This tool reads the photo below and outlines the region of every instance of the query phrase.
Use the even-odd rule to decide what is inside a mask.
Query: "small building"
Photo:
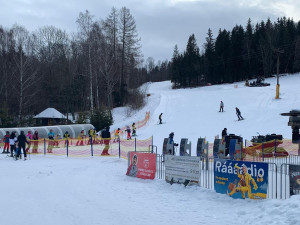
[[[48,108],[46,109],[37,115],[32,118],[36,119],[36,125],[39,126],[48,126],[65,124],[67,123],[67,119],[66,116],[61,113],[54,108]]]

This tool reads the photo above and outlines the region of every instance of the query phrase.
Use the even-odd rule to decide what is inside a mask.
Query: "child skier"
[[[130,140],[131,138],[131,131],[128,125],[126,130],[127,134],[127,140]]]
[[[132,126],[132,136],[136,136],[136,130],[135,123],[133,123]]]
[[[6,134],[3,139],[4,143],[4,146],[2,154],[3,153],[9,153],[9,140],[10,136],[9,131],[6,131]]]

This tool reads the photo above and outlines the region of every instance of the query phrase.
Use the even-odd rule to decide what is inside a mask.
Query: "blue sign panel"
[[[215,159],[214,164],[214,185],[216,192],[226,194],[234,198],[239,198],[246,199],[244,198],[255,199],[263,199],[267,198],[268,180],[268,164],[266,163],[254,162],[238,161],[218,159]]]

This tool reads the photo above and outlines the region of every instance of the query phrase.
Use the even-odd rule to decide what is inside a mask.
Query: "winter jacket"
[[[102,132],[102,138],[111,138],[111,135],[109,131],[107,130],[106,130]]]
[[[53,132],[49,132],[48,134],[48,138],[52,140],[54,139],[55,133]]]
[[[70,139],[70,134],[69,133],[65,133],[64,136],[64,138],[68,139],[69,137]]]
[[[29,144],[28,143],[28,142],[25,135],[24,134],[20,134],[17,139],[19,147],[20,146],[25,146],[25,143]]]
[[[34,141],[35,140],[38,140],[39,138],[39,137],[38,133],[35,132],[32,137]]]
[[[30,140],[32,139],[32,135],[33,134],[29,133],[25,136]]]
[[[227,130],[223,129],[222,132],[222,137],[227,136]]]
[[[6,135],[5,135],[3,139],[4,143],[9,143],[10,135],[8,134]]]
[[[10,145],[15,145],[16,141],[17,143],[17,138],[15,135],[14,138],[10,138],[9,141]]]

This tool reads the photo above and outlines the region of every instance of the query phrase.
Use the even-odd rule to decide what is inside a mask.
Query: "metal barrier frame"
[[[290,196],[290,186],[289,169],[289,165],[300,165],[300,156],[293,156],[280,160],[278,157],[273,159],[269,159],[264,163],[268,163],[268,183],[267,198],[272,199],[288,199]],[[214,158],[202,158],[200,162],[200,171],[199,186],[209,189],[214,190]],[[156,171],[156,179],[165,179],[165,170],[164,159],[163,155],[156,154],[156,164],[157,162]]]

